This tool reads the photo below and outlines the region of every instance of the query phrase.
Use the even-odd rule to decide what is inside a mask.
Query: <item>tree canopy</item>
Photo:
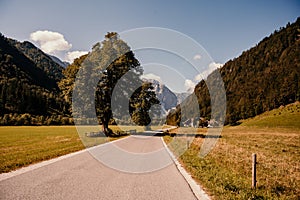
[[[82,63],[83,68],[78,72],[77,77],[80,82],[77,87],[78,94],[76,101],[80,104],[73,103],[73,109],[76,105],[76,112],[79,112],[84,118],[92,118],[94,109],[96,108],[96,115],[103,128],[103,132],[107,135],[113,135],[112,131],[108,127],[109,123],[112,123],[113,118],[122,118],[123,116],[124,110],[128,110],[138,106],[137,99],[146,103],[139,105],[143,107],[143,112],[139,116],[147,114],[145,110],[149,110],[152,104],[157,103],[155,94],[151,92],[151,84],[143,84],[141,77],[143,70],[139,62],[135,57],[129,46],[124,41],[120,39],[118,34],[114,32],[110,32],[105,36],[105,40],[102,42],[94,45],[92,50],[86,57]],[[129,99],[134,99],[135,104],[129,105]],[[64,89],[66,95],[68,96],[69,93],[69,89]],[[112,103],[114,103],[114,109],[112,109]],[[69,81],[64,81],[63,85]],[[141,90],[137,90],[140,86]],[[93,104],[93,100],[95,100],[95,104]]]

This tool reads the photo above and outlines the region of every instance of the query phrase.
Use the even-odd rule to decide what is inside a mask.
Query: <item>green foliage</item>
[[[130,86],[129,81],[138,81],[139,77],[142,73],[142,70],[138,61],[134,56],[133,52],[132,52],[127,44],[119,38],[118,34],[113,32],[107,34],[104,41],[102,43],[102,48],[98,51],[94,51],[96,56],[96,63],[99,59],[100,66],[100,70],[103,70],[102,77],[100,78],[96,92],[96,107],[97,115],[103,127],[105,133],[108,129],[108,125],[109,121],[112,117],[112,113],[111,104],[112,99],[113,91],[118,81],[127,73],[132,69],[136,69],[135,73],[131,73],[127,84],[119,85],[121,87],[126,87]],[[117,102],[122,102],[119,98],[121,94],[117,94],[114,97],[118,99]],[[132,85],[136,85],[133,82]],[[129,108],[126,105],[125,108]]]
[[[160,103],[156,96],[155,92],[152,90],[154,89],[151,83],[149,83],[145,82],[141,87],[137,89],[131,97],[130,99],[129,106],[129,111],[131,115],[133,123],[134,122],[140,126],[146,126],[150,124],[151,120],[149,111],[152,106]],[[159,115],[160,109],[153,109],[151,114],[154,115]]]
[[[57,114],[49,115],[34,115],[27,113],[21,114],[13,113],[15,114],[9,113],[11,114],[5,114],[2,116],[0,116],[0,126],[29,126],[56,125],[73,125],[73,119],[70,117],[62,115],[55,115]]]
[[[103,132],[107,135],[112,135],[112,132],[107,125],[114,122],[113,118],[122,119],[124,110],[128,109],[129,99],[144,98],[139,100],[143,102],[141,106],[145,107],[143,112],[135,112],[133,115],[135,119],[140,118],[139,121],[146,120],[146,113],[144,110],[149,109],[153,103],[154,96],[150,89],[152,88],[150,84],[144,85],[140,91],[135,93],[135,86],[139,86],[143,84],[140,78],[143,72],[143,70],[130,48],[124,41],[120,39],[118,34],[114,32],[106,34],[105,39],[102,43],[98,43],[94,45],[91,52],[87,55],[75,60],[73,64],[69,65],[64,72],[65,78],[60,81],[59,85],[63,99],[70,105],[65,112],[71,113],[72,91],[73,91],[75,78],[84,84],[76,84],[76,90],[77,94],[75,104],[76,112],[73,110],[72,112],[86,118],[92,118],[95,107],[99,122],[103,127]],[[95,94],[95,105],[91,103],[91,94]],[[138,106],[138,100],[133,100],[132,108]],[[112,107],[112,102],[117,104],[113,114]],[[113,95],[113,91],[118,91],[117,93]],[[80,74],[78,72],[80,68]],[[128,96],[134,93],[132,96]]]
[[[131,73],[131,78],[124,87],[128,87],[130,82],[138,81],[139,77],[142,73],[142,69],[139,64],[138,60],[135,58],[133,53],[125,42],[119,38],[118,34],[114,32],[106,34],[104,41],[93,46],[92,51],[86,57],[82,57],[66,69],[66,79],[63,79],[60,83],[61,90],[66,100],[70,101],[72,88],[75,80],[75,75],[79,69],[78,63],[81,67],[81,71],[78,73],[76,78],[83,84],[76,85],[76,101],[74,105],[76,108],[75,114],[88,118],[92,118],[95,107],[96,109],[97,116],[103,127],[104,134],[111,135],[112,133],[108,127],[108,125],[112,119],[112,112],[111,108],[112,96],[113,91],[118,81],[134,67],[135,71]],[[95,94],[95,99],[90,99],[91,94]],[[95,105],[90,102],[95,101]],[[118,98],[119,94],[115,97]]]
[[[60,91],[60,96],[66,103],[64,109],[63,107],[63,112],[66,114],[70,115],[72,112],[71,108],[72,100],[72,94],[74,86],[75,78],[76,80],[76,75],[80,67],[85,59],[86,59],[87,55],[84,55],[79,58],[76,58],[73,62],[73,63],[68,66],[63,72],[64,76],[64,78],[60,80],[60,81],[58,84]]]

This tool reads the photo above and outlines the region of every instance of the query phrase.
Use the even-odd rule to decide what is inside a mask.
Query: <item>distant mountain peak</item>
[[[175,94],[166,86],[158,80],[149,78],[144,78],[141,80],[146,81],[152,83],[153,87],[154,87],[154,91],[161,104],[162,108],[162,112],[164,115],[168,113],[169,110],[177,106],[177,98]]]
[[[48,55],[51,59],[62,67],[65,68],[69,65],[70,65],[70,63],[65,61],[60,60],[58,57],[48,54]]]

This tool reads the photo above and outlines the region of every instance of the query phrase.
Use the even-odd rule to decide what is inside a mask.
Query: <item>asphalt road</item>
[[[0,199],[78,199],[137,200],[141,199],[146,200],[192,200],[196,198],[185,179],[181,175],[165,149],[161,140],[159,137],[129,136],[131,137],[114,142],[113,145],[101,145],[89,151],[86,151],[64,159],[59,160],[45,166],[30,170],[25,173],[18,174],[6,179],[0,176]],[[170,160],[171,164],[166,165]],[[164,166],[159,165],[160,162]]]

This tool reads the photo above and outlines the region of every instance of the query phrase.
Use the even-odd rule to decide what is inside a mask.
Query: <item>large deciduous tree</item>
[[[98,83],[96,91],[96,110],[98,118],[103,128],[103,132],[108,136],[113,134],[111,130],[108,127],[109,123],[112,118],[113,113],[111,107],[112,98],[124,98],[124,93],[117,94],[113,96],[113,91],[116,85],[121,78],[127,73],[127,84],[117,85],[125,90],[127,86],[139,84],[134,82],[138,82],[143,72],[139,62],[135,57],[129,46],[122,40],[120,39],[118,34],[114,32],[109,32],[105,37],[105,39],[102,43],[102,48],[99,44],[95,46],[93,51],[95,52],[94,59],[98,60],[99,67],[101,71],[101,77]],[[121,99],[118,103],[122,103]],[[129,107],[125,105],[125,109]],[[130,74],[128,77],[128,73]]]
[[[75,60],[73,64],[69,66],[70,70],[66,69],[65,74],[69,80],[61,81],[60,85],[65,99],[73,102],[73,107],[76,111],[72,110],[74,116],[75,116],[85,124],[90,124],[90,120],[95,116],[93,113],[96,109],[96,114],[99,122],[105,135],[109,136],[113,135],[112,130],[107,126],[112,122],[114,118],[123,119],[124,110],[137,112],[138,101],[143,101],[143,112],[138,114],[143,119],[147,116],[141,116],[148,113],[145,110],[149,110],[152,105],[159,102],[154,100],[156,97],[153,90],[151,94],[151,83],[143,84],[141,77],[143,70],[131,49],[115,32],[110,32],[105,36],[105,40],[94,45],[91,52],[88,55]],[[75,88],[72,98],[76,98],[75,103],[70,98],[73,88]],[[130,107],[130,103],[135,102]],[[145,121],[149,124],[149,119]],[[79,69],[78,65],[83,66]],[[77,81],[76,86],[73,84]],[[96,99],[90,99],[94,97]],[[95,104],[92,103],[94,100]]]
[[[121,109],[129,110],[129,109],[137,111],[137,107],[142,108],[143,112],[138,114],[147,125],[151,119],[146,119],[147,112],[145,111],[151,109],[151,105],[159,103],[153,91],[151,92],[152,87],[150,83],[142,84],[141,77],[143,70],[139,62],[135,57],[129,46],[124,41],[120,39],[118,34],[114,32],[111,32],[106,35],[102,45],[98,43],[93,48],[92,59],[96,64],[100,71],[100,78],[96,90],[96,108],[97,116],[103,128],[103,132],[108,136],[113,134],[108,126],[113,117],[123,117],[117,115],[123,115],[117,111]],[[145,103],[141,105],[135,104],[130,106],[129,99],[135,99],[132,101],[136,102],[140,101]],[[117,109],[112,112],[112,102],[117,102]],[[116,88],[118,92],[113,93]],[[143,86],[137,88],[135,87],[141,85]]]

